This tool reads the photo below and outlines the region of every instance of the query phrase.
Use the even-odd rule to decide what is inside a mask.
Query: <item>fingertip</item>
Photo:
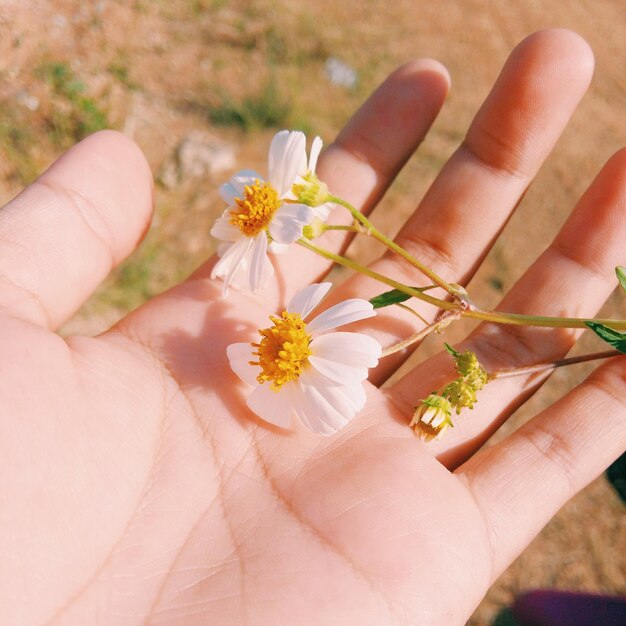
[[[609,159],[603,169],[611,176],[616,177],[622,181],[626,186],[626,147],[623,147],[613,154]]]
[[[593,71],[593,54],[587,42],[575,33],[564,29],[547,29],[528,35],[510,54],[492,90],[474,119],[466,137],[466,146],[489,165],[519,177],[530,178],[551,150],[589,86]]]
[[[433,90],[430,94],[440,95],[443,100],[447,94],[451,84],[451,78],[448,69],[440,62],[434,59],[428,58],[421,58],[407,62],[400,66],[389,76],[388,80],[393,81],[404,81],[409,87],[413,86],[418,91],[418,95],[422,94],[425,83],[429,83]]]
[[[368,163],[389,182],[418,146],[434,121],[441,108],[450,87],[450,77],[445,67],[437,61],[425,58],[408,62],[394,70],[372,94],[338,135],[335,144],[359,159]]]
[[[604,165],[598,175],[596,180],[590,189],[597,187],[598,191],[604,191],[604,201],[608,205],[615,211],[626,208],[626,148],[622,148],[613,154]]]
[[[626,231],[626,147],[611,156],[594,179],[577,204],[571,216],[555,239],[555,245],[569,257],[579,258],[581,264],[593,259],[599,274],[606,275],[610,268],[623,262],[623,235]]]
[[[547,58],[563,72],[567,73],[574,70],[577,76],[589,83],[593,74],[595,63],[594,53],[588,42],[581,36],[573,31],[562,28],[547,28],[533,33],[522,40],[515,49],[511,56],[521,53],[533,57],[537,54],[543,63]]]
[[[153,209],[153,178],[148,162],[138,145],[122,133],[112,130],[103,130],[89,136],[74,146],[63,155],[40,177],[39,181],[77,194],[98,210],[84,215],[92,227],[109,244],[114,264],[118,263],[132,252],[145,234],[151,221]]]

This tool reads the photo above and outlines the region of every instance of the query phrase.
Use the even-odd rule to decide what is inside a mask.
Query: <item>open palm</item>
[[[542,381],[520,377],[488,384],[470,421],[462,418],[445,439],[425,445],[406,426],[414,404],[452,375],[450,360],[440,354],[392,385],[379,388],[407,355],[385,358],[372,376],[366,407],[347,428],[327,439],[296,427],[287,433],[260,422],[244,406],[242,385],[228,367],[226,346],[251,339],[295,291],[329,271],[326,263],[300,248],[276,259],[277,285],[256,298],[235,293],[222,300],[220,284],[210,281],[211,260],[184,283],[140,308],[100,337],[62,339],[52,332],[78,308],[109,270],[135,247],[151,212],[151,176],[138,149],[121,135],[105,131],[78,144],[0,213],[0,502],[0,609],[3,624],[35,624],[462,624],[499,574],[568,498],[592,479],[624,449],[624,359],[607,361],[582,385],[499,444],[476,453],[483,442]],[[545,31],[528,38],[514,52],[464,140],[398,236],[400,242],[449,281],[468,281],[559,135],[590,80],[593,62],[587,45],[571,32]],[[503,310],[560,315],[592,315],[609,294],[626,235],[626,153],[609,160],[556,238],[502,303]],[[425,135],[445,97],[448,77],[436,62],[423,60],[399,68],[371,97],[321,158],[318,171],[332,190],[368,212]],[[573,332],[481,326],[466,341],[489,370],[563,356],[577,338]],[[389,310],[359,325],[388,345],[412,332],[406,315]],[[372,296],[382,288],[359,275],[334,290],[334,299]],[[417,285],[421,277],[386,255],[373,265]],[[327,245],[338,250],[347,243],[334,233]],[[593,410],[603,415],[602,430],[588,417]]]

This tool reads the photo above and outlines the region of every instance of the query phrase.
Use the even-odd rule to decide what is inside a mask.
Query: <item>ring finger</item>
[[[593,67],[593,56],[586,42],[572,32],[561,30],[547,30],[531,35],[513,51],[493,89],[475,118],[462,145],[448,162],[395,241],[449,282],[466,283],[475,271],[563,130],[590,81]],[[416,319],[395,307],[384,308],[367,328],[372,328],[383,345],[392,345],[417,330]],[[429,281],[396,255],[387,254],[371,266],[375,271],[412,285],[425,285]],[[358,274],[335,291],[335,298],[370,297],[384,291],[380,284]],[[410,353],[406,351],[385,359],[371,377],[372,382],[381,384]],[[437,312],[431,305],[413,307],[429,322]]]
[[[550,246],[516,284],[501,304],[499,310],[525,314],[582,317],[594,315],[615,286],[614,267],[622,262],[626,236],[626,148],[613,156],[598,175]],[[447,432],[445,437],[430,444],[432,452],[447,466],[454,467],[473,454],[510,414],[542,384],[546,378],[527,375],[492,381],[479,393],[479,401],[472,413],[462,413],[455,421],[455,428]],[[484,323],[456,349],[474,351],[488,372],[551,361],[567,353],[581,331],[520,326],[509,326]],[[395,401],[404,407],[405,411],[411,411],[419,399],[454,376],[449,357],[442,354],[416,368],[390,389]]]

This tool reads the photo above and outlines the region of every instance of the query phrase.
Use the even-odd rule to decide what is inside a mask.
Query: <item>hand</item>
[[[138,149],[119,134],[104,131],[78,144],[0,213],[1,468],[0,611],[5,624],[377,624],[463,624],[494,580],[566,500],[602,471],[625,448],[625,359],[604,362],[584,383],[499,444],[477,452],[481,444],[539,384],[535,379],[514,378],[490,383],[481,394],[477,408],[442,440],[427,444],[417,440],[407,426],[415,403],[451,376],[449,358],[441,354],[383,390],[376,388],[398,367],[401,357],[385,359],[373,374],[367,406],[347,428],[332,438],[316,437],[300,427],[286,434],[257,421],[244,406],[241,384],[227,366],[226,345],[251,339],[293,292],[324,275],[329,265],[301,248],[277,258],[278,287],[254,298],[235,293],[221,300],[221,285],[209,280],[211,261],[185,282],[145,305],[100,336],[63,339],[53,333],[81,304],[112,268],[135,247],[147,225],[151,209],[151,175]],[[467,135],[397,238],[403,245],[449,281],[468,281],[559,135],[590,80],[593,62],[588,46],[571,32],[547,31],[530,36],[513,53]],[[503,310],[577,316],[594,314],[614,286],[613,267],[624,260],[626,184],[625,151],[609,160],[551,245],[501,303]],[[428,130],[447,92],[447,72],[434,61],[417,61],[395,71],[359,111],[324,155],[317,170],[333,191],[369,212]],[[464,342],[490,370],[556,358],[566,353],[577,337],[574,332],[482,325]],[[408,335],[408,315],[387,310],[364,323],[386,346]],[[380,293],[380,286],[357,275],[335,290],[335,299]],[[417,285],[419,278],[394,258],[384,257],[373,265]],[[327,247],[341,248],[346,243],[336,230]]]

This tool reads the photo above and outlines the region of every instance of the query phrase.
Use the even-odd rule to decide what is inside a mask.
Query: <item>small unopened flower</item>
[[[316,174],[309,172],[302,178],[300,183],[294,184],[293,189],[294,194],[299,202],[312,207],[319,207],[327,203],[329,196],[328,188],[325,182],[320,181]]]
[[[468,383],[464,378],[460,377],[454,381],[445,386],[441,393],[448,398],[452,406],[456,409],[456,413],[459,414],[462,408],[468,408],[472,409],[475,402],[477,389],[473,385]]]
[[[464,407],[472,409],[476,401],[478,391],[482,389],[490,378],[478,360],[474,352],[468,351],[461,353],[457,351],[449,345],[445,344],[446,351],[453,357],[459,377],[447,384],[438,391],[432,393],[417,407],[410,425],[427,441],[442,435],[449,427],[453,427],[451,416],[453,408],[458,415]]]
[[[272,325],[259,331],[260,340],[253,343],[239,343],[228,345],[227,352],[231,367],[240,379],[249,385],[250,392],[246,400],[248,407],[263,420],[283,428],[289,428],[294,413],[309,430],[329,436],[345,426],[365,404],[366,395],[363,383],[367,377],[369,368],[375,367],[382,352],[380,344],[373,338],[361,333],[347,332],[331,332],[337,327],[376,315],[372,306],[367,300],[355,299],[347,300],[331,307],[309,321],[309,316],[330,289],[330,282],[309,286],[296,295],[281,314],[269,317]]]
[[[328,186],[318,178],[316,171],[317,161],[323,145],[321,138],[317,135],[312,142],[307,170],[304,174],[300,175],[294,182],[292,189],[293,196],[296,201],[311,207],[315,207],[315,215],[323,221],[326,220],[331,210],[331,206],[328,202],[329,198],[329,193]]]
[[[412,419],[410,425],[422,438],[428,441],[441,436],[448,428],[453,426],[451,419],[452,405],[448,399],[436,393],[431,393],[428,397],[422,400],[420,404],[416,409]]]
[[[323,234],[326,230],[326,226],[321,218],[315,217],[310,224],[306,225],[303,230],[303,237],[310,239],[315,239]]]
[[[465,383],[471,387],[476,391],[482,389],[489,379],[489,375],[479,362],[475,353],[471,351],[466,351],[462,353],[456,351],[453,347],[446,343],[445,346],[446,351],[452,356],[455,363],[456,370],[460,375]]]
[[[267,255],[268,251],[281,252],[301,237],[305,225],[309,224],[316,215],[316,210],[294,199],[292,188],[295,182],[308,173],[310,167],[306,158],[306,142],[304,134],[300,132],[279,131],[271,142],[268,159],[268,180],[252,170],[241,170],[219,189],[228,206],[211,230],[212,235],[223,242],[218,248],[219,260],[214,267],[211,276],[223,278],[225,295],[230,285],[253,292],[257,291],[273,275],[274,269]]]
[[[482,388],[488,379],[488,374],[480,364],[475,353],[471,351],[467,351],[460,353],[446,344],[446,348],[450,351],[454,359],[456,368],[459,374],[472,381],[473,385],[477,386],[477,389]]]

